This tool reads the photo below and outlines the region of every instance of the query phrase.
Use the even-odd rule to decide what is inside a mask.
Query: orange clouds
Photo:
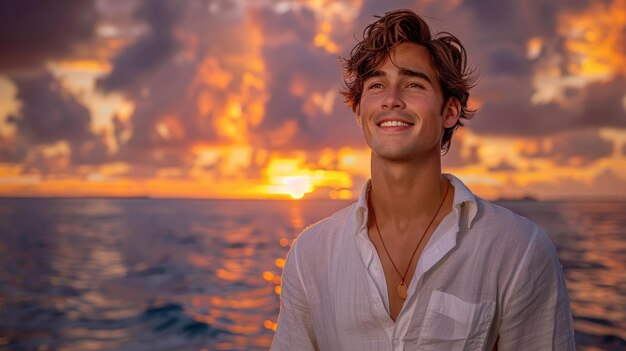
[[[582,89],[594,82],[611,80],[616,76],[626,76],[626,0],[614,0],[610,3],[595,1],[586,10],[577,12],[563,11],[558,17],[558,26],[557,31],[559,38],[564,40],[564,52],[552,51],[548,53],[538,68],[535,75],[535,83],[536,93],[533,97],[533,103],[544,103],[555,101],[566,104],[564,89]],[[541,38],[535,37],[528,41],[528,58],[537,58],[544,44]]]
[[[615,74],[626,75],[626,44],[624,32],[626,28],[626,0],[613,0],[610,4],[598,1],[593,2],[587,11],[580,13],[565,13],[560,17],[559,30],[560,34],[566,38],[565,47],[575,59],[568,68],[574,74],[585,76],[591,79],[605,79]]]
[[[0,77],[0,196],[129,196],[245,198],[353,198],[369,174],[370,151],[363,142],[353,116],[337,94],[342,80],[337,55],[346,53],[364,21],[404,2],[306,0],[266,4],[245,2],[231,8],[182,4],[171,7],[146,2],[137,5],[154,10],[137,18],[131,10],[107,9],[96,26],[96,37],[80,43],[79,53],[40,58],[52,77],[32,82],[8,76]],[[443,160],[447,167],[485,197],[539,195],[549,186],[558,188],[544,196],[568,195],[572,190],[561,184],[585,184],[585,194],[606,190],[597,179],[617,182],[626,177],[625,161],[626,129],[622,116],[626,108],[626,68],[626,0],[596,3],[576,11],[559,2],[548,21],[522,28],[509,21],[531,21],[539,2],[502,2],[494,9],[481,2],[462,4],[457,0],[445,2],[423,1],[416,5],[424,14],[441,19],[452,33],[462,33],[473,63],[485,73],[469,104],[479,110],[475,120],[454,136],[452,150]],[[53,124],[46,111],[59,110]],[[76,126],[79,120],[82,133],[66,131]]]

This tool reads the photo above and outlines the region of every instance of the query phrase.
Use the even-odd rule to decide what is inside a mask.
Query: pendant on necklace
[[[404,300],[407,298],[408,290],[407,286],[403,280],[397,287],[397,292],[399,297],[403,300]]]

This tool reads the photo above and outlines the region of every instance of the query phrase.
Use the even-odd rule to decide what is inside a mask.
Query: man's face
[[[363,131],[366,142],[378,157],[394,161],[413,160],[434,153],[440,157],[441,139],[444,128],[452,127],[458,119],[460,107],[456,99],[450,99],[444,103],[436,72],[426,48],[412,43],[405,43],[397,46],[390,52],[391,61],[388,57],[376,71],[374,75],[365,81],[361,98],[357,111],[356,118]]]

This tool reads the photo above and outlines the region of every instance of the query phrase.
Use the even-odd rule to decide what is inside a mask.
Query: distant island
[[[517,201],[524,201],[537,202],[541,201],[539,200],[535,197],[528,195],[525,196],[517,198],[509,197],[501,197],[496,199],[495,201],[498,202]]]

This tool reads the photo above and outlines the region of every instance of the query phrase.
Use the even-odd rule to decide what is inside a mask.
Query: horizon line
[[[0,200],[31,199],[64,199],[68,200],[77,199],[108,199],[131,200],[136,199],[159,200],[209,200],[232,201],[288,201],[292,202],[305,201],[318,201],[322,200],[337,201],[356,201],[358,198],[338,199],[319,197],[306,197],[295,199],[288,196],[282,197],[200,197],[152,196],[148,195],[132,196],[100,196],[96,195],[90,196],[48,196],[36,195],[32,196],[26,195],[18,195],[10,196],[0,195]],[[557,202],[576,201],[597,202],[604,201],[615,202],[626,201],[626,196],[611,196],[591,195],[587,196],[581,195],[569,197],[538,198],[528,195],[517,197],[513,197],[503,196],[488,200],[492,202],[504,202],[513,201],[520,202],[524,201],[537,202]]]

